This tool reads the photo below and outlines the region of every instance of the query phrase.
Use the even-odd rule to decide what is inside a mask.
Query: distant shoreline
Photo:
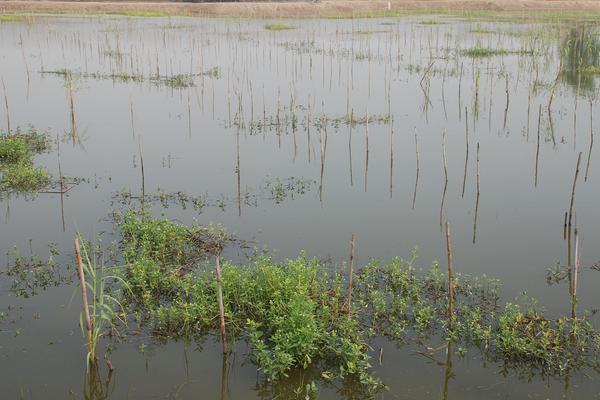
[[[441,13],[471,17],[491,18],[495,16],[538,19],[559,19],[565,17],[596,19],[600,20],[600,1],[588,0],[401,0],[343,0],[264,2],[232,2],[210,3],[126,1],[122,2],[72,1],[8,1],[0,0],[0,14],[36,14],[117,15],[148,17],[175,16],[237,18],[339,18],[390,17],[414,14]]]

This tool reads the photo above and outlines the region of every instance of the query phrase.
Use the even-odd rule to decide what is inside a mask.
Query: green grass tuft
[[[26,18],[25,17],[21,15],[3,14],[4,15],[0,15],[0,23],[7,22],[19,22],[24,20]]]
[[[272,24],[267,24],[263,27],[267,30],[274,31],[279,31],[286,30],[297,29],[293,26],[279,23],[270,23]]]

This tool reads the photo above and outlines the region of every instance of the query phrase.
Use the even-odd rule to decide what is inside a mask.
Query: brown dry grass
[[[68,1],[10,1],[0,0],[0,13],[38,13],[91,15],[98,14],[120,14],[134,16],[168,16],[268,18],[306,18],[313,17],[334,18],[392,16],[408,13],[440,12],[444,13],[495,12],[516,15],[534,15],[541,12],[557,14],[562,13],[582,13],[589,12],[600,13],[600,0],[391,0],[388,4],[388,0],[325,0],[317,2],[308,1],[270,2],[202,3],[118,1],[114,2]]]

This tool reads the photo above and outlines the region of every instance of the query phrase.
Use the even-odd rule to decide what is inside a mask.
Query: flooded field
[[[6,398],[39,399],[245,398],[552,399],[600,399],[599,348],[595,310],[600,301],[600,156],[593,145],[599,128],[600,32],[594,24],[576,22],[505,22],[433,16],[354,20],[287,20],[281,21],[111,17],[0,17],[0,206],[0,249],[3,255],[0,277],[0,390]],[[105,265],[126,265],[140,250],[127,238],[140,216],[192,226],[223,226],[235,240],[224,248],[225,298],[234,267],[264,252],[276,260],[317,257],[326,271],[347,278],[351,239],[355,235],[353,262],[357,270],[374,258],[387,265],[395,256],[410,260],[424,276],[437,261],[444,280],[447,266],[446,222],[451,228],[454,273],[498,279],[498,308],[512,302],[527,308],[533,297],[548,319],[586,320],[592,325],[583,333],[572,332],[572,343],[588,338],[591,344],[563,363],[538,354],[509,357],[506,332],[499,333],[497,342],[446,341],[447,325],[435,330],[418,315],[413,319],[427,327],[413,335],[396,335],[393,322],[382,333],[373,327],[361,331],[371,339],[365,344],[369,374],[355,373],[349,360],[338,377],[310,358],[277,376],[267,374],[269,357],[255,351],[261,338],[246,334],[228,310],[229,354],[223,357],[219,329],[185,329],[185,333],[142,323],[149,310],[165,306],[164,299],[141,310],[124,303],[98,338],[98,369],[87,367],[85,331],[73,241],[77,234],[105,259]],[[370,309],[384,290],[374,282],[386,272],[373,267],[372,276],[357,274],[354,310]],[[461,295],[483,312],[473,323],[485,319],[489,298],[484,286],[459,285]],[[419,313],[433,310],[421,304],[421,296],[444,302],[446,294],[427,289],[433,280],[407,280],[425,288],[411,299]],[[558,350],[557,332],[546,335],[531,333],[551,342],[544,349]],[[325,297],[337,298],[334,289],[326,289]],[[377,320],[372,314],[358,325]]]

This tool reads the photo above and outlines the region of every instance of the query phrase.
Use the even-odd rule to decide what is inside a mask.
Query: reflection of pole
[[[452,371],[452,343],[448,341],[447,350],[447,355],[444,372],[444,377],[443,396],[443,400],[447,400],[448,398],[449,381],[453,374]]]
[[[227,394],[228,380],[228,367],[227,354],[223,352],[222,359],[221,384],[221,395],[220,399],[222,400],[226,400],[228,398]]]

